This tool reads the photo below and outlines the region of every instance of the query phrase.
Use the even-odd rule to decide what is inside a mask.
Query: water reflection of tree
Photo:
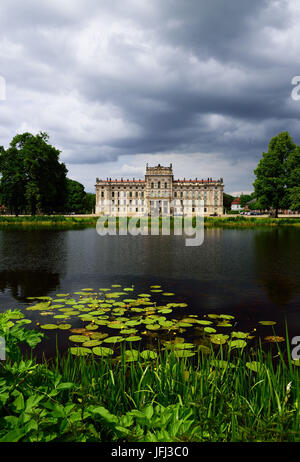
[[[13,298],[19,301],[24,301],[27,296],[44,296],[59,286],[60,278],[65,274],[67,250],[67,239],[68,232],[64,231],[63,232],[42,230],[36,231],[5,230],[0,232],[0,291],[4,292],[8,290]]]
[[[53,274],[47,272],[21,271],[4,271],[0,273],[0,291],[3,292],[8,289],[10,291],[10,295],[15,299],[23,302],[28,296],[44,296],[51,291],[58,287],[60,281],[60,277],[59,273]]]
[[[296,294],[300,293],[300,252],[299,241],[300,233],[298,229],[292,228],[278,228],[270,230],[263,230],[255,231],[255,237],[254,237],[256,256],[255,261],[255,268],[258,282],[263,287],[271,301],[277,305],[283,307],[287,305],[293,298]]]

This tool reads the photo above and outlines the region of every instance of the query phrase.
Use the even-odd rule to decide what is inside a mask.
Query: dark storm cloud
[[[40,2],[34,1],[2,0],[0,7],[0,73],[7,80],[7,101],[0,103],[0,144],[7,145],[16,132],[45,130],[50,134],[52,142],[61,149],[63,158],[68,164],[91,165],[91,175],[95,176],[92,164],[114,163],[122,171],[130,171],[130,162],[137,162],[136,155],[184,156],[194,172],[195,152],[200,162],[206,155],[217,156],[235,170],[236,177],[244,167],[250,165],[249,182],[255,164],[272,136],[283,130],[289,130],[296,142],[300,143],[299,127],[300,103],[291,99],[291,77],[300,74],[299,61],[299,28],[300,10],[296,0],[254,0],[250,2],[238,0],[188,0],[141,1],[136,0],[110,1],[56,0]],[[126,168],[121,165],[126,157]]]

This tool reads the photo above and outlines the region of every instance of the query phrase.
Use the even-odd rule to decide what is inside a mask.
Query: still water
[[[70,293],[86,287],[98,288],[120,283],[124,288],[134,284],[139,293],[148,289],[151,284],[161,284],[165,291],[176,293],[176,301],[189,303],[188,314],[228,313],[235,316],[241,327],[251,326],[261,320],[277,321],[277,333],[283,332],[283,324],[286,317],[291,335],[300,335],[300,229],[295,227],[282,228],[230,229],[206,229],[204,243],[198,247],[185,247],[185,236],[99,236],[94,228],[66,231],[38,231],[0,230],[0,311],[12,308],[25,308],[29,303],[25,298],[31,296],[54,296],[57,292]]]

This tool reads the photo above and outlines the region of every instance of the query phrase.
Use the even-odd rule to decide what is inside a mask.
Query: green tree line
[[[19,134],[15,136],[6,150],[0,146],[0,195],[1,205],[5,207],[6,212],[16,214],[29,214],[80,213],[93,213],[95,204],[95,195],[84,191],[84,187],[81,183],[67,178],[67,169],[64,163],[59,161],[60,152],[49,143],[49,137],[47,133],[41,132],[35,136],[30,133]]]

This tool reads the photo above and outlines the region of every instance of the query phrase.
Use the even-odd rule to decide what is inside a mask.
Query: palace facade
[[[96,208],[95,212],[97,215],[142,216],[147,216],[154,209],[163,215],[179,215],[185,212],[186,203],[190,204],[189,210],[194,214],[196,205],[200,200],[203,205],[204,216],[215,214],[220,215],[223,213],[223,177],[216,181],[211,178],[203,179],[181,179],[174,180],[172,164],[168,167],[159,165],[150,168],[147,163],[146,169],[145,180],[114,179],[108,178],[104,180],[96,178]]]

